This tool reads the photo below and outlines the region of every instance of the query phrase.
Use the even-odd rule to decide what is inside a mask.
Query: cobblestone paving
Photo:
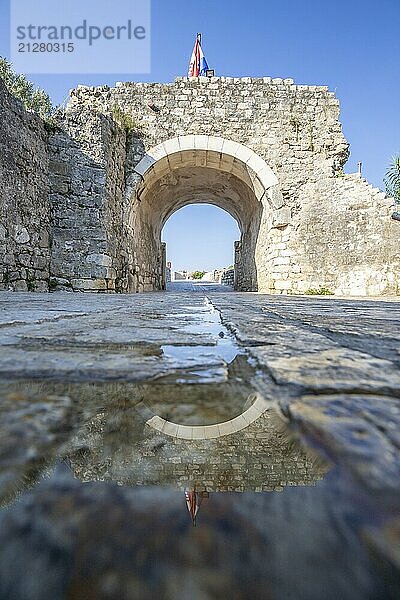
[[[382,599],[398,597],[400,564],[400,436],[400,303],[396,298],[360,299],[273,296],[251,293],[233,293],[220,286],[183,283],[172,287],[168,293],[128,295],[1,293],[0,298],[0,377],[2,383],[0,417],[0,490],[3,502],[22,492],[21,501],[0,515],[0,545],[13,548],[0,561],[0,598],[40,598],[44,591],[36,581],[42,578],[54,598],[78,598],[76,585],[90,598],[175,598],[180,576],[187,581],[194,598],[237,597],[274,598]],[[186,440],[174,440],[150,430],[140,439],[141,449],[127,453],[122,448],[139,433],[118,386],[131,386],[133,390],[172,389],[179,378],[199,377],[216,386],[231,380],[233,367],[222,358],[229,343],[238,357],[250,357],[248,379],[297,439],[322,457],[317,463],[279,437],[283,431],[261,421],[223,440],[218,448],[214,440],[192,442],[193,452],[186,451]],[[157,478],[178,487],[185,485],[191,460],[194,475],[212,490],[275,490],[288,485],[307,486],[324,477],[315,487],[294,487],[279,494],[217,494],[204,510],[202,540],[191,531],[177,535],[182,526],[177,492],[166,489],[114,487],[110,480],[126,485],[157,483]],[[97,542],[106,553],[110,551],[104,536],[96,533],[99,514],[109,512],[102,532],[113,531],[114,558],[109,561],[96,554]],[[31,487],[59,457],[70,453],[69,465],[25,494],[22,487]],[[64,553],[67,564],[79,550],[93,567],[59,567],[54,552]],[[161,562],[171,584],[137,565]],[[164,540],[159,547],[148,541],[142,548],[136,538],[145,535],[146,528]],[[197,545],[197,566],[183,560],[185,544]],[[120,549],[129,533],[132,564]],[[28,577],[15,558],[19,553],[33,570]],[[204,325],[213,306],[222,320]],[[228,530],[236,557],[222,558],[229,543]],[[60,594],[65,577],[70,583],[70,596]],[[175,547],[174,558],[167,558],[166,539]],[[175,411],[176,419],[191,411],[188,400],[180,413]],[[39,562],[30,564],[38,546],[42,547]],[[35,584],[39,593],[35,596],[25,592]],[[206,538],[211,535],[216,545],[209,549]],[[112,396],[114,408],[106,407],[107,398]],[[32,523],[29,535],[24,528],[26,522]],[[72,480],[70,468],[82,482]],[[113,445],[114,458],[106,454]],[[229,530],[221,529],[221,517]],[[85,530],[84,541],[76,534]]]

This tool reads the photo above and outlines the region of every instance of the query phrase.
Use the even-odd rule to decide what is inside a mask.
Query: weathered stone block
[[[71,282],[73,289],[79,291],[107,291],[107,281],[100,279],[72,279]]]
[[[54,160],[50,160],[49,163],[49,170],[54,173],[56,174],[63,175],[67,175],[69,172],[69,167],[68,163]]]
[[[280,290],[287,290],[291,289],[292,285],[292,282],[288,280],[276,280],[274,283],[274,285],[275,289]]]
[[[86,262],[96,264],[96,265],[108,267],[112,265],[112,258],[109,256],[105,254],[91,254],[86,257]]]
[[[12,288],[14,291],[21,292],[27,292],[28,290],[27,282],[24,280],[16,280],[18,281],[14,281]]]
[[[287,225],[291,222],[291,209],[288,207],[284,207],[277,210],[275,211],[273,215],[273,227],[283,227]]]
[[[24,244],[30,241],[30,236],[26,228],[27,227],[20,226],[16,226],[15,229],[14,240],[15,238],[16,243],[20,244]]]
[[[26,267],[30,266],[34,266],[30,254],[22,254],[18,256],[18,261],[21,265]]]

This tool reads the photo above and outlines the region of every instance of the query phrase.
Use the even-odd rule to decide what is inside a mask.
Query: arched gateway
[[[295,85],[291,79],[179,78],[173,84],[119,83],[114,87],[79,87],[71,92],[71,98],[60,120],[60,128],[50,139],[50,196],[51,212],[50,282],[52,287],[88,291],[140,292],[164,289],[165,252],[161,242],[161,230],[169,216],[186,204],[204,202],[214,204],[225,210],[237,220],[241,233],[235,249],[236,285],[237,290],[257,290],[270,293],[297,293],[324,288],[339,294],[373,295],[398,292],[400,264],[398,245],[398,223],[391,219],[394,201],[355,174],[343,174],[343,167],[348,157],[348,145],[341,130],[338,99],[326,87]]]
[[[278,184],[277,178],[265,161],[244,145],[220,137],[201,135],[186,135],[168,140],[149,150],[133,171],[142,177],[136,188],[133,202],[138,201],[134,218],[134,229],[142,231],[147,237],[145,247],[152,250],[141,257],[147,262],[146,271],[155,274],[155,287],[161,289],[165,286],[158,265],[163,252],[161,245],[161,231],[167,219],[177,210],[188,204],[197,203],[211,203],[223,209],[236,219],[241,233],[241,240],[236,244],[235,261],[235,287],[239,290],[257,290],[257,244],[260,234],[266,226],[270,226],[274,207],[270,188]]]

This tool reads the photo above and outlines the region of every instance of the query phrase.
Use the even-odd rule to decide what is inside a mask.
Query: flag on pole
[[[189,77],[197,77],[205,74],[206,70],[209,68],[202,49],[201,44],[201,34],[197,34],[196,42],[195,43],[190,62],[188,74]]]

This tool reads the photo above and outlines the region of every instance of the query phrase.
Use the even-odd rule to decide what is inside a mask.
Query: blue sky
[[[29,76],[35,83],[48,91],[57,104],[65,99],[69,89],[80,83],[93,85],[105,83],[111,85],[118,80],[157,81],[171,81],[178,75],[185,75],[196,32],[203,31],[203,47],[210,66],[216,69],[216,75],[291,77],[296,83],[328,85],[341,101],[341,116],[344,132],[351,145],[351,156],[345,170],[353,173],[359,160],[363,162],[363,174],[374,185],[382,187],[382,179],[391,155],[400,152],[400,118],[399,114],[400,82],[400,0],[278,0],[255,0],[246,3],[235,0],[152,0],[152,71],[148,77],[125,73],[111,76],[69,75]],[[168,225],[167,242],[175,248],[171,257],[178,266],[200,266],[202,253],[195,255],[186,241],[191,222],[193,226],[190,237],[193,246],[196,236],[201,239],[200,248],[210,247],[211,240],[206,241],[204,230],[195,226],[204,212],[204,223],[216,218],[217,209],[204,206],[186,209]],[[0,0],[0,54],[8,57],[8,0]],[[230,249],[237,236],[227,215],[220,231]],[[203,266],[212,267],[222,263],[225,258],[218,249],[214,263]],[[179,260],[179,253],[185,260]]]
[[[240,232],[236,221],[227,213],[218,207],[206,204],[198,204],[196,205],[189,205],[179,210],[171,216],[164,227],[162,238],[167,244],[167,258],[172,261],[174,270],[204,270],[208,271],[221,267],[226,267],[232,265],[234,261],[234,241],[240,239]]]

